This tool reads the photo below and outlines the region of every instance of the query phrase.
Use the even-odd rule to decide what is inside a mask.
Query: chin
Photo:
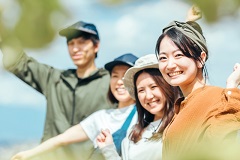
[[[172,81],[168,81],[166,82],[172,86],[176,86],[175,83],[172,82]]]
[[[129,99],[128,96],[117,96],[117,100],[123,102],[127,101]]]
[[[179,81],[173,80],[168,80],[170,81],[166,81],[172,86],[178,86],[182,83],[177,82]]]
[[[179,84],[173,83],[168,83],[172,86],[179,86]]]

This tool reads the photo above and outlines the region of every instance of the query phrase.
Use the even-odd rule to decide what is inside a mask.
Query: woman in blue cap
[[[85,141],[89,139],[96,145],[96,136],[100,133],[102,129],[108,128],[112,133],[116,132],[116,140],[118,139],[120,141],[115,144],[121,144],[121,137],[118,137],[117,131],[125,124],[125,128],[132,128],[128,127],[136,123],[135,108],[135,100],[131,98],[128,92],[125,88],[122,79],[125,73],[129,68],[133,66],[138,57],[130,53],[128,53],[121,56],[106,64],[105,63],[105,67],[110,73],[110,86],[109,90],[108,95],[109,100],[114,104],[115,103],[117,109],[105,109],[95,112],[85,119],[78,124],[70,128],[63,133],[48,140],[44,142],[38,146],[32,149],[18,153],[12,157],[12,160],[21,160],[30,158],[57,148],[61,146],[79,142]],[[128,120],[127,124],[124,123],[127,118]],[[91,96],[94,98],[94,95],[88,95]],[[79,155],[80,158],[84,155]]]

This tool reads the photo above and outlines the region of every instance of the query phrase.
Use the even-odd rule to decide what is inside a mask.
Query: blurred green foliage
[[[191,4],[195,4],[199,7],[202,12],[207,23],[212,23],[216,22],[225,17],[230,16],[237,16],[240,12],[240,0],[185,0],[187,3]]]
[[[0,5],[0,38],[5,39],[11,39],[11,37],[15,37],[19,39],[23,47],[30,48],[39,48],[43,47],[49,43],[53,40],[56,34],[56,29],[60,27],[56,24],[63,24],[63,23],[69,15],[67,14],[67,10],[61,5],[60,0],[9,0],[4,3]],[[234,16],[238,14],[239,17],[240,0],[182,0],[182,1],[190,4],[196,4],[202,11],[205,19],[207,23],[213,23],[217,21],[226,16]],[[97,0],[104,5],[116,5],[138,0]],[[10,28],[4,21],[11,21],[12,17],[11,13],[13,16],[15,11],[17,14],[14,18],[16,21]],[[19,8],[19,11],[13,10],[8,6],[4,5],[11,1]],[[147,0],[142,0],[139,2],[143,2]]]
[[[15,31],[16,35],[20,40],[27,47],[36,47],[41,46],[52,41],[54,37],[55,33],[55,29],[52,24],[53,18],[52,20],[52,16],[54,13],[62,11],[60,6],[58,2],[58,0],[18,0],[20,5],[20,7],[22,10],[21,15],[18,22],[15,27]]]
[[[51,42],[54,38],[56,34],[56,30],[58,26],[54,25],[54,23],[59,23],[57,22],[63,20],[67,17],[67,13],[64,8],[60,5],[59,0],[15,0],[10,4],[5,6],[1,6],[0,15],[1,18],[0,23],[0,32],[2,39],[10,39],[16,37],[21,43],[23,47],[30,48],[40,48],[46,45]],[[10,19],[13,18],[14,13],[16,8],[19,8],[19,14],[13,19],[17,19],[11,28],[4,23],[4,20],[11,21]],[[19,7],[8,6],[14,4]],[[9,15],[11,12],[13,15]],[[58,18],[56,21],[56,17]]]

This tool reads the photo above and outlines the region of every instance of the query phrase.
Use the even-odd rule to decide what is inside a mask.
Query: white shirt
[[[152,134],[154,131],[159,129],[159,123],[161,126],[161,119],[150,123],[150,124],[146,129],[143,134],[142,136],[143,138],[135,144],[135,143],[129,140],[128,136],[123,139],[122,144],[122,157],[119,156],[117,152],[114,144],[105,146],[101,150],[106,160],[161,160],[162,158],[162,141],[160,138],[158,141],[146,140],[151,137],[152,137]]]
[[[161,119],[150,123],[149,125],[143,133],[142,138],[142,139],[135,144],[132,140],[131,142],[128,137],[125,137],[123,141],[122,142],[122,159],[125,160],[161,160],[162,158],[162,141],[161,139],[157,141],[148,140],[148,138],[152,137],[152,134],[154,131],[159,129],[159,124],[161,123]]]
[[[97,147],[96,140],[97,135],[101,132],[102,129],[109,129],[111,134],[120,129],[125,121],[132,110],[135,104],[119,109],[106,109],[95,112],[82,121],[80,123],[83,129],[86,133],[89,138],[94,144],[95,147]],[[136,112],[129,126],[128,130],[131,129],[134,124],[136,124],[137,120],[137,112]]]

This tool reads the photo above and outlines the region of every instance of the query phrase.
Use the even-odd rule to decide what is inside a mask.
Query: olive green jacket
[[[77,124],[92,113],[98,110],[103,109],[107,109],[112,107],[111,103],[107,100],[107,92],[109,88],[109,81],[110,79],[108,71],[104,69],[99,69],[93,73],[88,77],[82,79],[77,77],[76,69],[63,70],[59,70],[47,65],[37,62],[34,58],[28,57],[25,53],[21,53],[17,59],[15,64],[7,68],[10,72],[14,73],[17,77],[35,89],[46,97],[47,105],[46,111],[47,110],[44,129],[44,133],[42,139],[44,141],[63,132],[72,126]]]

